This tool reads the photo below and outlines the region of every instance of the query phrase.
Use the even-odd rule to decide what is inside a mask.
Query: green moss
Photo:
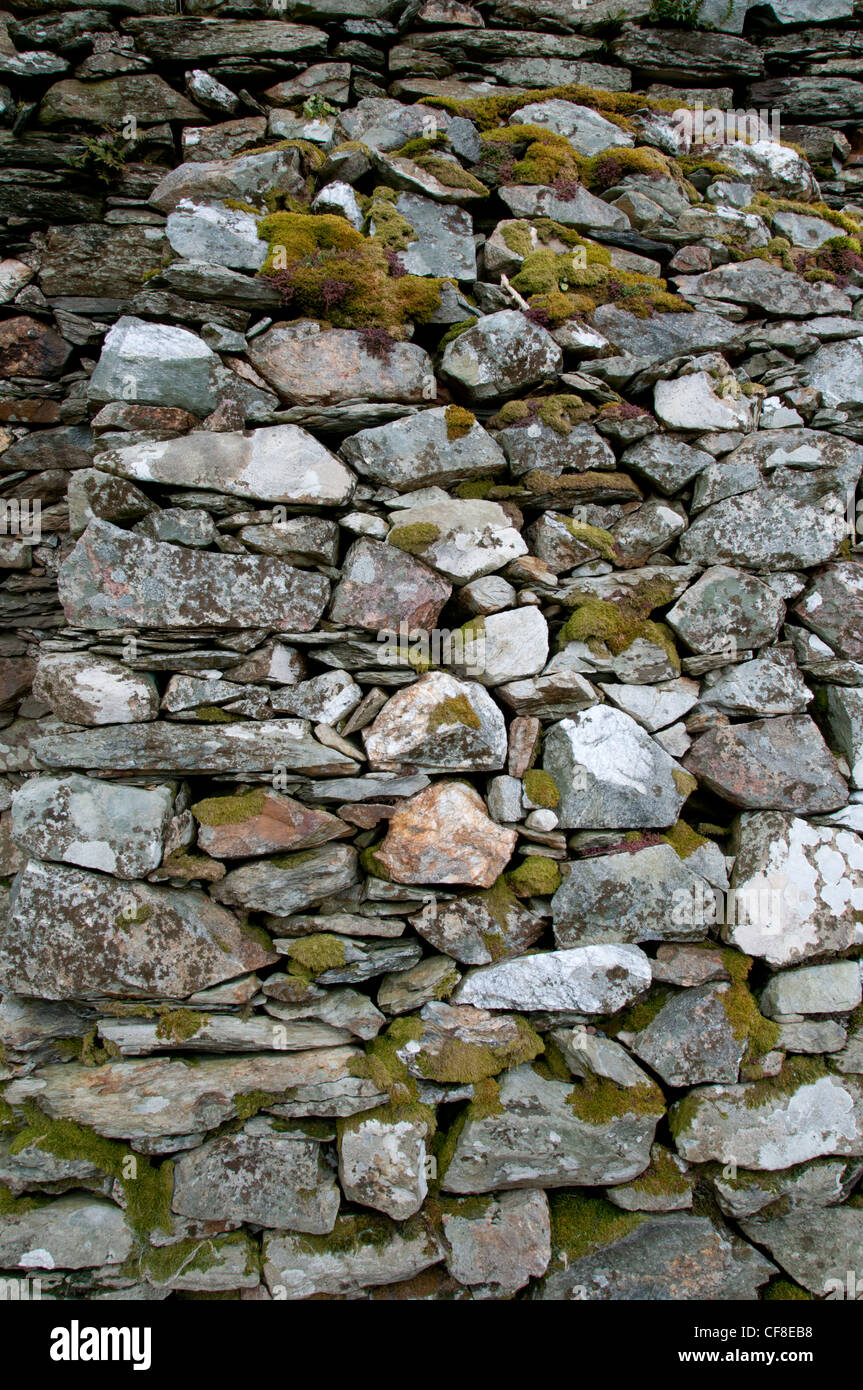
[[[412,524],[393,528],[388,534],[387,543],[395,546],[411,554],[418,554],[440,538],[440,529],[432,523],[426,522],[419,522]]]
[[[544,856],[528,855],[517,868],[507,873],[506,877],[510,888],[520,898],[535,896],[549,896],[556,892],[562,882],[560,871],[556,862]]]
[[[258,1089],[235,1094],[233,1098],[233,1107],[236,1118],[244,1122],[269,1106],[283,1102],[286,1094]]]
[[[442,1083],[479,1083],[507,1069],[530,1061],[543,1051],[543,1042],[526,1020],[518,1016],[513,1016],[518,1035],[515,1040],[502,1044],[488,1045],[464,1042],[454,1038],[448,1038],[434,1055],[422,1050],[415,1054],[414,1060],[426,1078]]]
[[[465,170],[458,164],[433,153],[424,153],[415,157],[413,161],[416,165],[446,187],[471,191],[482,196],[488,196],[488,189],[476,177]]]
[[[208,1015],[186,1008],[172,1010],[168,1009],[161,1013],[156,1029],[156,1036],[162,1039],[167,1039],[177,1043],[185,1041],[192,1037],[202,1029],[208,1022]]]
[[[559,1046],[550,1036],[546,1035],[544,1053],[532,1063],[532,1068],[536,1074],[546,1080],[571,1083],[573,1079],[565,1058]]]
[[[153,916],[153,908],[148,904],[139,904],[135,909],[125,909],[118,913],[114,920],[116,926],[121,930],[125,930],[134,925],[140,925],[148,921]]]
[[[168,1160],[157,1167],[141,1154],[133,1154],[125,1144],[104,1137],[72,1120],[48,1118],[33,1101],[25,1101],[22,1108],[28,1125],[14,1138],[10,1152],[15,1153],[33,1145],[60,1159],[88,1161],[105,1174],[118,1181],[124,1194],[127,1224],[139,1237],[146,1238],[154,1229],[169,1233],[172,1229],[171,1201],[173,1192],[173,1163]],[[129,1176],[130,1158],[134,1160],[134,1176]]]
[[[756,1109],[772,1104],[783,1097],[791,1096],[803,1086],[811,1085],[831,1073],[821,1057],[792,1057],[786,1061],[781,1070],[777,1075],[747,1085],[744,1100],[746,1107],[750,1109]]]
[[[616,1118],[631,1114],[659,1116],[665,1113],[664,1097],[659,1087],[649,1079],[632,1087],[621,1086],[608,1078],[591,1075],[578,1082],[567,1097],[567,1101],[574,1114],[586,1123],[598,1126],[607,1124]]]
[[[549,773],[540,769],[530,769],[523,775],[523,784],[526,795],[535,805],[549,809],[553,809],[558,806],[560,799],[560,793],[556,783]]]
[[[578,1192],[551,1192],[549,1197],[554,1265],[564,1267],[631,1234],[648,1218],[643,1214],[624,1211],[604,1199]]]
[[[364,872],[372,877],[378,878],[387,881],[391,881],[391,876],[389,870],[375,851],[380,848],[381,840],[377,845],[368,847],[360,851],[359,858],[359,863]]]
[[[863,220],[846,212],[832,208],[822,201],[806,203],[790,199],[778,198],[763,192],[755,194],[752,204],[745,210],[755,213],[772,221],[776,213],[785,211],[794,213],[800,216],[817,217],[838,227],[848,236],[859,237],[863,228]]]
[[[700,1099],[695,1093],[691,1092],[671,1106],[668,1113],[668,1124],[670,1133],[675,1139],[694,1125],[700,1109]]]
[[[257,1270],[259,1261],[255,1245],[244,1232],[232,1232],[202,1240],[195,1237],[189,1237],[170,1245],[152,1246],[144,1253],[140,1263],[140,1271],[148,1281],[157,1286],[169,1284],[181,1276],[186,1277],[193,1274],[203,1274],[224,1262],[226,1250],[238,1245],[248,1253],[244,1273],[253,1275]]]
[[[617,1015],[607,1024],[603,1025],[605,1032],[612,1036],[620,1032],[638,1033],[646,1029],[662,1009],[670,996],[671,991],[667,987],[657,986],[643,999],[630,1006]]]
[[[595,551],[605,559],[612,563],[620,563],[620,553],[617,542],[611,533],[599,527],[567,518],[563,518],[566,527],[573,539]]]
[[[455,696],[446,698],[440,701],[429,714],[427,727],[429,733],[443,727],[458,724],[475,729],[481,728],[481,721],[466,695],[462,693]]]
[[[215,705],[203,705],[194,710],[194,719],[209,723],[230,723],[241,722],[241,716],[228,712]]]
[[[446,407],[445,414],[447,436],[448,440],[452,442],[469,434],[476,422],[476,418],[472,412],[455,404],[451,404]]]
[[[377,189],[367,211],[366,228],[369,232],[373,226],[373,234],[383,245],[391,250],[405,250],[418,239],[415,230],[403,215],[399,213],[393,201],[381,194],[385,191]],[[392,190],[384,190],[388,193]]]
[[[441,351],[448,345],[477,324],[478,320],[476,317],[470,317],[452,325],[441,338],[438,345],[439,352]]]
[[[780,1033],[778,1025],[763,1017],[746,983],[753,962],[751,957],[731,948],[724,948],[721,953],[724,967],[732,977],[732,985],[719,997],[735,1038],[739,1041],[748,1041],[743,1063],[754,1066],[777,1045]]]
[[[813,1295],[792,1281],[784,1278],[776,1278],[769,1283],[761,1294],[761,1301],[793,1301],[798,1300],[813,1301]]]
[[[398,1054],[410,1042],[419,1040],[424,1026],[417,1017],[396,1018],[385,1032],[368,1043],[363,1057],[354,1059],[348,1064],[351,1075],[371,1079],[378,1090],[389,1096],[386,1104],[337,1121],[339,1139],[348,1131],[359,1128],[371,1118],[390,1124],[406,1121],[424,1126],[429,1137],[436,1133],[436,1117],[434,1108],[420,1102],[418,1081],[408,1073],[407,1066]]]
[[[397,273],[387,256],[416,238],[411,227],[385,198],[376,197],[371,206],[377,234],[366,238],[341,216],[280,212],[262,218],[258,225],[259,236],[268,242],[267,256],[260,274],[272,277],[285,294],[293,311],[341,327],[351,328],[380,327],[396,338],[404,336],[407,323],[427,323],[439,305],[441,279]]]
[[[267,799],[267,793],[262,787],[239,795],[230,795],[208,798],[193,804],[191,808],[192,814],[198,822],[209,827],[243,822],[261,814]]]
[[[342,967],[346,963],[345,942],[335,934],[323,932],[294,940],[288,948],[288,955],[316,977],[328,970]]]
[[[672,1197],[689,1195],[693,1184],[680,1169],[672,1153],[663,1147],[656,1144],[652,1150],[650,1166],[627,1186],[632,1190],[643,1197]]]
[[[663,840],[673,848],[681,860],[686,860],[700,848],[711,843],[705,837],[699,834],[686,823],[680,820],[670,829],[662,834]]]

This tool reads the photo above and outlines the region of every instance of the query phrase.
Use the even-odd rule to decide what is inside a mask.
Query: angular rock
[[[806,1063],[790,1063],[782,1070],[788,1087],[774,1087],[770,1081],[738,1085],[697,1088],[671,1109],[670,1120],[677,1150],[686,1161],[732,1163],[740,1167],[759,1170],[784,1169],[823,1155],[860,1156],[863,1152],[863,1092],[857,1082],[832,1075],[806,1072]]]
[[[509,1298],[532,1279],[544,1275],[551,1257],[550,1226],[547,1198],[541,1191],[515,1190],[467,1204],[451,1198],[444,1203],[442,1219],[443,1237],[447,1251],[446,1264],[451,1275],[461,1284],[494,1297]]]
[[[489,1115],[469,1107],[441,1184],[444,1192],[474,1193],[523,1188],[540,1188],[626,1182],[646,1168],[658,1115],[658,1088],[654,1088],[653,1110],[640,1109],[637,1100],[628,1100],[626,1087],[615,1088],[615,1103],[608,1117],[597,1124],[595,1115],[585,1119],[578,1113],[583,1084],[547,1080],[525,1065],[505,1073],[499,1081],[499,1102]]]
[[[157,718],[159,706],[158,690],[152,675],[133,671],[121,663],[107,658],[73,653],[44,653],[40,657],[33,682],[33,693],[60,717],[85,726],[146,722]]]
[[[346,440],[341,449],[342,456],[361,474],[380,484],[406,491],[434,484],[445,486],[466,480],[485,477],[503,470],[506,461],[499,447],[474,418],[452,426],[452,407],[436,407],[372,429],[364,430]]]
[[[260,788],[239,796],[209,798],[193,805],[192,812],[198,824],[197,844],[208,854],[217,858],[243,858],[283,851],[298,851],[316,847],[332,839],[345,837],[350,831],[343,821],[325,811],[305,805],[283,794]]]
[[[744,812],[734,833],[736,859],[731,881],[733,914],[723,930],[724,938],[748,954],[763,958],[775,969],[830,952],[842,953],[853,944],[858,915],[863,906],[863,849],[859,837],[848,831],[821,826],[776,811]]]
[[[555,941],[562,948],[615,941],[629,943],[652,940],[703,940],[710,917],[688,909],[690,905],[711,904],[713,897],[712,885],[668,844],[659,844],[629,852],[587,857],[574,862],[552,900]]]
[[[538,940],[545,928],[542,919],[533,915],[502,882],[484,893],[460,895],[450,901],[430,900],[412,921],[415,930],[436,949],[464,964],[482,965],[520,955]]]
[[[441,373],[463,390],[470,400],[482,401],[517,392],[559,372],[563,361],[563,352],[547,332],[517,311],[503,310],[484,317],[446,346],[441,361]]]
[[[451,593],[451,585],[418,559],[397,547],[372,540],[361,539],[354,542],[345,558],[340,578],[333,595],[331,616],[334,623],[355,626],[396,635],[402,622],[407,628],[434,629],[441,611]]]
[[[430,358],[421,348],[411,343],[394,342],[384,355],[376,355],[361,333],[350,330],[324,327],[310,321],[298,320],[288,324],[278,324],[253,339],[248,348],[248,359],[264,379],[291,405],[330,405],[368,400],[385,402],[420,403],[435,397],[435,380]]]
[[[794,608],[802,623],[831,646],[838,655],[857,661],[863,660],[863,568],[857,561],[844,561],[827,567],[813,578],[807,590]]]
[[[14,1212],[5,1216],[0,1234],[0,1260],[5,1268],[32,1270],[82,1269],[121,1265],[132,1252],[134,1241],[122,1211],[112,1203],[82,1194],[72,1193],[43,1206],[18,1214]]]
[[[339,1176],[342,1189],[348,1200],[384,1213],[395,1221],[403,1221],[419,1211],[427,1194],[426,1155],[427,1124],[421,1119],[392,1119],[359,1115],[341,1127],[339,1143]]]
[[[795,274],[764,260],[757,259],[723,266],[704,275],[677,278],[678,291],[686,297],[710,298],[748,305],[778,317],[807,318],[820,314],[847,313],[850,306],[848,297],[832,285],[823,283],[810,283]]]
[[[666,621],[693,651],[707,653],[727,650],[729,637],[744,649],[765,646],[778,635],[785,609],[782,600],[763,580],[724,565],[715,565],[706,570],[666,614]]]
[[[571,197],[559,195],[553,187],[542,185],[511,184],[501,186],[498,191],[500,197],[515,218],[524,219],[547,217],[566,226],[572,226],[583,232],[610,230],[623,232],[630,229],[629,220],[625,213],[600,199],[579,184]]]
[[[847,1205],[836,1208],[821,1208],[814,1223],[810,1212],[802,1211],[773,1215],[769,1213],[742,1222],[742,1229],[747,1238],[765,1248],[787,1274],[814,1295],[835,1298],[851,1297],[863,1272],[863,1211]]]
[[[175,1164],[172,1209],[179,1214],[202,1221],[247,1222],[257,1226],[307,1232],[316,1236],[330,1232],[335,1224],[339,1205],[339,1192],[334,1177],[324,1161],[321,1143],[287,1132],[280,1132],[277,1121],[261,1116],[251,1119],[240,1132],[211,1140],[183,1155]]]
[[[94,518],[59,572],[58,591],[70,624],[96,629],[132,626],[177,629],[205,627],[229,628],[266,626],[276,630],[302,632],[313,628],[323,611],[330,590],[326,578],[293,569],[277,559],[266,556],[209,554],[135,536]]]
[[[136,444],[99,454],[96,460],[97,468],[135,481],[169,486],[212,489],[257,501],[311,505],[341,505],[349,500],[356,481],[348,469],[310,434],[295,425],[277,425],[246,432],[192,432],[173,439]]]
[[[580,1013],[612,1014],[629,1002],[650,985],[650,964],[643,952],[631,945],[593,945],[534,954],[476,969],[465,976],[454,996],[455,1002],[491,1009],[542,1010],[570,1010]]]
[[[15,843],[31,857],[56,860],[109,873],[126,880],[143,877],[160,866],[173,809],[173,796],[170,787],[136,788],[73,775],[65,778],[37,777],[28,780],[14,795],[12,809],[12,832]]]
[[[402,545],[414,552],[448,579],[458,583],[468,582],[500,569],[512,560],[527,553],[527,545],[512,523],[511,518],[499,503],[483,500],[450,499],[439,503],[409,507],[397,513],[397,524],[389,534],[388,545],[398,548]]]
[[[51,767],[75,767],[111,771],[218,773],[223,776],[233,773],[260,772],[270,778],[277,767],[314,776],[335,776],[355,770],[355,760],[314,740],[306,721],[285,719],[183,727],[163,721],[83,731],[72,726],[43,734],[36,742],[39,760]]]
[[[277,1052],[237,1057],[203,1057],[191,1068],[182,1060],[163,1058],[108,1062],[94,1069],[76,1063],[47,1067],[8,1086],[4,1097],[13,1106],[35,1098],[50,1118],[71,1119],[109,1137],[121,1137],[132,1141],[170,1135],[186,1135],[214,1128],[246,1111],[246,1099],[273,1098],[270,1106],[303,1115],[347,1114],[381,1104],[385,1097],[368,1080],[352,1085],[349,1066],[364,1054],[354,1047],[336,1047],[296,1053]]]
[[[418,1215],[399,1225],[380,1215],[345,1215],[338,1218],[331,1239],[285,1235],[265,1235],[263,1246],[263,1274],[272,1295],[277,1299],[302,1300],[315,1295],[358,1295],[368,1289],[409,1279],[441,1261],[444,1253],[429,1223]]]
[[[848,789],[815,723],[806,715],[798,714],[733,725],[720,725],[698,738],[685,759],[685,766],[719,796],[746,809],[768,809],[806,814],[833,810],[847,803]]]
[[[794,1020],[795,1017],[824,1014],[847,1013],[855,1009],[861,1000],[861,981],[859,969],[854,961],[837,961],[821,965],[800,967],[784,971],[771,977],[761,996],[762,1011],[770,1018]]]
[[[685,1087],[706,1083],[736,1083],[740,1064],[747,1047],[747,1037],[737,1037],[728,1009],[730,985],[720,983],[697,986],[674,995],[668,1000],[645,1028],[637,1033],[631,1044],[632,1051],[671,1087]]]
[[[131,315],[118,320],[106,336],[100,358],[88,386],[88,399],[99,402],[132,399],[140,403],[182,408],[205,416],[218,405],[217,377],[218,359],[211,349],[195,334],[186,329],[165,324],[148,323]]]
[[[396,693],[381,710],[371,727],[362,731],[371,770],[407,771],[421,768],[424,772],[469,771],[495,771],[503,767],[507,749],[506,727],[500,710],[480,684],[460,680],[442,670],[427,674],[414,684]]]
[[[551,727],[546,736],[543,766],[555,780],[561,796],[556,810],[560,824],[566,828],[593,829],[617,829],[662,827],[674,824],[689,790],[688,780],[680,767],[635,721],[621,711],[599,704]]]
[[[475,790],[463,783],[441,781],[401,803],[390,818],[386,837],[374,854],[390,877],[398,883],[432,884],[459,883],[489,888],[507,865],[515,847],[517,832],[501,828],[488,818],[483,800]]]
[[[286,916],[303,910],[321,899],[351,886],[356,880],[356,852],[351,846],[326,845],[321,847],[245,865],[230,872],[212,891],[219,901],[229,905]]]
[[[197,891],[172,889],[135,883],[120,889],[111,879],[77,869],[32,860],[16,879],[0,946],[3,988],[48,999],[181,997],[277,960],[276,956],[230,914]]]

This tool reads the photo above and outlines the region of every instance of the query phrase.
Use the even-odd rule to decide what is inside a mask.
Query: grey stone
[[[170,787],[139,788],[118,785],[74,775],[63,778],[38,777],[28,780],[14,795],[12,809],[12,832],[15,842],[29,855],[43,859],[56,860],[113,874],[125,880],[144,876],[159,867],[174,805]]]
[[[181,997],[273,961],[278,958],[230,914],[199,892],[131,883],[121,889],[112,879],[81,870],[32,860],[15,880],[8,919],[2,927],[2,988],[49,999]]]
[[[509,1298],[532,1279],[545,1274],[551,1255],[548,1202],[543,1192],[528,1189],[503,1192],[478,1202],[463,1203],[456,1199],[446,1200],[442,1217],[443,1238],[446,1246],[446,1265],[451,1275],[461,1284],[475,1290],[478,1298],[486,1290],[495,1297]]]
[[[650,985],[650,967],[647,958],[637,947],[629,945],[591,945],[566,950],[538,953],[476,969],[466,974],[454,995],[455,1002],[491,1009],[544,1010],[571,1010],[587,1014],[616,1012]]]
[[[60,1197],[48,1205],[5,1216],[0,1237],[0,1259],[4,1267],[31,1270],[82,1269],[121,1265],[132,1252],[133,1237],[121,1210],[112,1203],[82,1194],[74,1193]]]
[[[745,649],[768,645],[778,633],[785,611],[781,598],[761,579],[723,565],[715,565],[706,570],[666,614],[666,621],[693,651],[705,653],[728,649],[729,638]]]
[[[33,693],[59,716],[87,726],[144,722],[157,718],[159,705],[158,692],[154,678],[150,675],[133,671],[123,665],[108,658],[72,653],[44,653],[40,658],[33,681]]]
[[[688,910],[690,903],[712,902],[713,894],[710,883],[668,844],[657,844],[631,852],[586,857],[573,863],[552,900],[555,938],[559,948],[604,943],[614,940],[628,943],[653,940],[702,940],[707,934],[707,921],[697,912]]]
[[[412,343],[394,342],[385,357],[374,354],[358,331],[324,327],[305,319],[286,324],[278,324],[253,339],[248,348],[249,360],[265,380],[291,405],[328,405],[368,400],[385,402],[418,403],[435,398],[435,380],[430,359],[425,351]]]
[[[506,727],[499,708],[479,684],[460,680],[444,671],[427,673],[414,684],[396,693],[381,710],[371,727],[363,731],[367,757],[372,770],[404,771],[419,768],[427,772],[460,771],[494,771],[503,767],[507,750]]]
[[[720,725],[699,737],[685,759],[685,766],[711,789],[728,801],[745,809],[770,809],[802,813],[834,810],[848,802],[848,789],[815,723],[806,715],[799,714],[732,725]]]
[[[761,996],[761,1009],[768,1017],[782,1019],[788,1017],[849,1012],[857,1007],[861,1000],[861,984],[860,973],[854,961],[838,961],[822,965],[806,966],[784,971],[771,977]]]
[[[441,1261],[443,1250],[429,1223],[418,1215],[398,1225],[382,1215],[344,1215],[337,1219],[330,1243],[323,1241],[316,1247],[307,1238],[286,1234],[264,1236],[262,1272],[273,1297],[301,1300],[317,1295],[356,1295],[367,1289],[409,1279]]]
[[[449,408],[437,407],[372,429],[362,431],[346,440],[341,449],[342,456],[362,475],[378,483],[403,491],[438,483],[445,486],[466,480],[489,476],[504,469],[506,461],[501,449],[475,420],[466,433],[450,438],[448,420]]]
[[[517,311],[505,310],[482,317],[475,325],[446,345],[441,361],[441,373],[463,390],[471,401],[482,401],[519,391],[559,372],[563,359],[562,351],[547,332]]]
[[[782,1215],[767,1213],[742,1222],[742,1230],[749,1239],[768,1250],[772,1257],[791,1278],[815,1295],[836,1298],[855,1297],[858,1282],[863,1274],[863,1212],[847,1205],[839,1208],[821,1208],[814,1222],[810,1212],[798,1211]]]
[[[342,1127],[339,1145],[339,1177],[344,1194],[349,1200],[384,1213],[398,1222],[418,1213],[427,1194],[426,1155],[427,1124],[423,1120],[407,1118],[388,1120],[380,1117],[359,1115]]]
[[[352,847],[340,845],[326,845],[319,848],[248,864],[232,871],[214,887],[214,895],[225,904],[286,916],[302,910],[328,896],[351,886],[357,880],[356,853]]]
[[[772,490],[763,490],[719,501],[701,513],[681,539],[678,553],[682,560],[710,566],[725,564],[762,571],[794,570],[823,564],[836,556],[845,534],[846,523],[843,511],[818,507]]]
[[[547,217],[566,226],[571,226],[586,232],[607,230],[628,231],[631,225],[626,214],[590,193],[586,188],[579,186],[572,197],[559,195],[552,187],[540,185],[512,184],[501,186],[498,191],[500,197],[515,218]]]
[[[119,319],[106,336],[99,361],[90,379],[87,396],[93,401],[134,400],[138,403],[178,407],[204,416],[218,405],[217,377],[218,358],[197,335],[184,328],[171,325],[150,323],[133,316],[126,316]]]

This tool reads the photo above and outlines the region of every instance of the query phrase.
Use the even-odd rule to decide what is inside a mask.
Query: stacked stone
[[[0,497],[0,692],[0,1274],[36,1278],[54,1298],[694,1298],[821,1297],[863,1263],[863,843],[863,587],[855,508],[863,461],[863,207],[861,33],[851,0],[704,0],[702,7],[645,0],[505,0],[491,13],[462,4],[327,0],[239,17],[180,15],[164,0],[65,12],[27,0],[1,26]],[[767,110],[760,138],[706,125],[703,107]]]

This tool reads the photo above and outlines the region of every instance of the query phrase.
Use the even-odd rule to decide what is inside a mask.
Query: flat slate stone
[[[121,885],[102,875],[31,860],[15,881],[0,951],[3,989],[50,999],[182,997],[279,959],[243,928],[232,915],[201,892],[151,886],[141,883]]]
[[[848,802],[848,788],[814,721],[808,715],[797,714],[732,725],[720,725],[702,735],[695,743],[684,760],[685,766],[712,790],[733,804],[746,809],[771,809],[802,814],[832,811]]]
[[[59,571],[58,590],[69,623],[94,630],[127,626],[175,629],[264,627],[279,631],[307,632],[317,624],[329,595],[329,582],[322,576],[292,568],[277,558],[267,556],[211,554],[137,536],[94,518]]]
[[[348,501],[356,484],[352,473],[308,432],[293,424],[265,427],[247,432],[193,432],[174,439],[154,440],[100,453],[94,462],[98,469],[136,481],[180,488],[215,489],[236,496],[262,501],[312,505],[340,505]]]
[[[14,796],[12,810],[12,834],[17,845],[29,855],[111,873],[122,879],[142,878],[159,866],[174,805],[171,787],[138,788],[73,775],[65,778],[35,777],[27,780]]]

